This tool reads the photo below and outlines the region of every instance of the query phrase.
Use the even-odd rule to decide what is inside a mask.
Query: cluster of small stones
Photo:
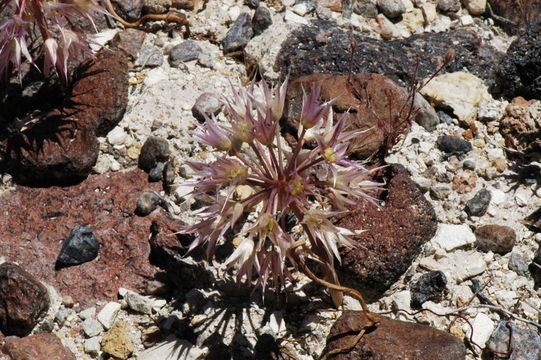
[[[474,0],[461,1],[443,0],[437,1],[381,0],[338,12],[331,10],[342,7],[339,1],[299,2],[280,0],[254,5],[259,1],[209,0],[202,11],[188,14],[194,39],[214,38],[220,42],[229,36],[229,43],[222,46],[207,40],[185,40],[177,33],[170,34],[162,30],[148,34],[130,73],[132,83],[127,112],[118,126],[100,141],[100,156],[94,172],[120,171],[137,165],[143,144],[150,135],[167,139],[177,175],[173,182],[181,183],[190,178],[190,170],[182,163],[186,160],[212,160],[213,155],[195,141],[190,133],[201,120],[201,112],[220,113],[219,96],[230,93],[230,82],[245,77],[245,66],[223,52],[227,44],[249,42],[246,56],[260,59],[263,73],[273,75],[270,59],[257,53],[259,47],[270,47],[251,35],[230,33],[238,19],[246,19],[256,32],[270,22],[284,23],[287,32],[316,18],[335,20],[341,26],[378,38],[403,38],[420,32],[440,32],[461,27],[475,29],[484,40],[503,52],[512,39],[493,27],[493,20],[476,17],[485,11],[486,1]],[[489,98],[478,106],[469,127],[477,129],[477,135],[467,134],[461,119],[440,112],[442,122],[432,133],[415,124],[407,136],[385,160],[389,163],[399,163],[405,166],[435,208],[439,223],[438,231],[408,271],[381,300],[369,306],[376,312],[400,309],[412,312],[412,287],[429,271],[442,271],[446,280],[445,290],[420,306],[436,313],[448,314],[475,301],[472,278],[479,282],[483,294],[500,307],[522,318],[537,322],[541,299],[527,268],[541,239],[520,223],[523,218],[541,206],[541,191],[533,184],[519,184],[508,157],[498,127],[507,102]],[[179,307],[158,297],[143,296],[126,289],[119,289],[118,300],[82,310],[69,296],[64,296],[54,319],[54,331],[78,359],[98,359],[105,353],[120,359],[161,359],[175,353],[179,348],[186,349],[190,359],[204,359],[209,351],[207,339],[221,326],[221,343],[228,345],[235,341],[251,349],[255,346],[256,334],[269,334],[301,359],[316,359],[323,350],[328,332],[339,311],[321,311],[316,305],[320,291],[315,287],[304,286],[310,281],[304,279],[296,284],[295,300],[304,304],[297,323],[286,323],[284,311],[273,311],[268,318],[265,309],[255,303],[240,305],[235,314],[222,323],[227,311],[220,305],[229,295],[219,290],[210,291],[194,288],[185,293],[172,295],[185,300]],[[471,308],[464,313],[473,325],[473,341],[483,348],[502,317],[499,313],[483,308]],[[471,331],[468,323],[452,316],[437,316],[429,311],[412,316],[402,312],[395,317],[426,323],[462,338],[470,337]],[[189,189],[181,187],[171,193],[161,192],[172,214],[190,221],[190,204],[184,200]],[[156,353],[154,334],[160,331],[182,336],[183,326],[195,334],[193,343],[174,338],[175,347],[163,347],[165,353]],[[225,276],[217,263],[204,264],[217,279]],[[347,297],[344,309],[359,309],[359,304]],[[3,175],[3,192],[11,188],[10,175]],[[468,352],[468,359],[479,358],[479,348]],[[240,327],[235,329],[235,318],[242,319]],[[245,336],[240,340],[234,337],[239,331]],[[300,338],[291,334],[306,333]],[[483,228],[486,224],[501,226]],[[277,38],[285,38],[278,30]]]

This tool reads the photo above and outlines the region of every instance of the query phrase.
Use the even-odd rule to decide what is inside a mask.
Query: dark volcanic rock
[[[403,86],[412,83],[417,63],[419,63],[417,79],[427,78],[442,64],[445,53],[452,48],[457,53],[454,60],[443,72],[456,72],[467,68],[470,72],[483,79],[489,87],[493,85],[495,68],[503,54],[488,46],[481,43],[478,35],[470,31],[460,30],[443,33],[425,33],[400,40],[382,41],[352,34],[336,27],[332,22],[317,20],[310,26],[304,26],[293,32],[283,45],[275,66],[285,77],[289,72],[292,79],[315,73],[348,74],[351,66],[352,73],[374,73],[386,75]],[[351,63],[351,43],[353,39],[356,43],[353,59]]]
[[[450,155],[460,155],[465,154],[472,150],[473,148],[472,144],[468,141],[455,136],[448,135],[438,136],[437,142],[438,148],[444,152]]]
[[[498,354],[511,354],[505,359],[512,360],[532,360],[541,358],[541,338],[537,332],[531,329],[525,329],[510,321],[500,321],[496,329],[492,334],[486,344],[486,354],[493,355],[496,360]]]
[[[252,27],[252,22],[249,13],[242,13],[235,21],[227,33],[222,43],[223,47],[224,53],[228,53],[243,49],[247,44],[250,40],[254,34]]]
[[[497,79],[502,95],[510,99],[518,96],[522,96],[527,99],[541,99],[541,20],[535,25],[531,26],[527,32],[518,36],[516,40],[510,45],[505,56],[497,69]]]
[[[373,155],[387,146],[393,146],[393,132],[397,135],[408,132],[410,124],[404,119],[407,115],[409,109],[407,105],[408,97],[407,91],[385,76],[377,74],[358,74],[350,78],[346,75],[316,74],[302,77],[294,81],[289,85],[286,97],[285,116],[287,123],[291,129],[297,129],[297,123],[302,107],[303,91],[308,92],[317,87],[321,87],[321,102],[336,99],[333,108],[336,119],[348,112],[346,130],[367,130],[367,132],[352,140],[350,146],[350,152],[361,158],[366,158]],[[429,116],[437,117],[432,108],[428,105],[429,109],[422,109],[416,118],[425,120]],[[363,94],[369,94],[369,100]],[[397,116],[399,120],[393,125]],[[385,129],[393,129],[390,133]]]
[[[20,186],[14,191],[4,193],[0,198],[0,206],[7,215],[0,217],[0,253],[8,261],[15,261],[38,278],[52,285],[63,295],[69,295],[84,308],[92,305],[97,300],[108,300],[115,299],[120,286],[143,292],[147,281],[151,279],[160,270],[149,263],[150,248],[148,238],[152,221],[164,217],[163,212],[156,212],[146,217],[134,216],[136,200],[143,190],[159,190],[160,183],[148,183],[144,172],[136,169],[128,172],[108,173],[97,175],[92,175],[83,183],[69,187],[32,188]],[[73,228],[84,224],[92,224],[93,233],[102,243],[97,260],[55,271],[55,262],[62,245],[59,240],[66,238]],[[20,204],[33,204],[23,208]]]
[[[142,147],[138,161],[138,167],[148,172],[154,168],[159,162],[163,162],[167,161],[170,155],[169,143],[166,139],[159,137],[154,136],[150,136],[145,142]]]
[[[56,335],[48,333],[43,333],[22,338],[14,337],[6,337],[3,349],[5,353],[11,356],[13,360],[76,360],[76,358],[70,350],[63,346],[60,340]]]
[[[100,245],[98,240],[94,235],[91,229],[87,224],[82,226],[76,226],[65,240],[57,260],[59,267],[66,266],[78,265],[92,260],[97,257]]]
[[[365,333],[356,346],[348,352],[338,354],[332,358],[336,360],[385,359],[445,360],[465,360],[466,350],[463,341],[447,333],[425,325],[389,319],[381,316],[381,322],[376,328]],[[350,344],[359,331],[370,323],[362,312],[350,311],[344,311],[332,327],[327,340],[327,346],[324,352],[345,347]]]
[[[49,300],[47,289],[29,273],[16,264],[10,263],[5,263],[0,266],[0,329],[4,335],[8,335],[27,336],[38,322],[42,315],[46,313],[49,307]]]
[[[420,309],[423,303],[429,300],[436,298],[442,294],[445,289],[447,281],[446,277],[444,273],[440,271],[432,271],[422,275],[417,282],[411,285],[411,304],[412,308]]]
[[[489,206],[491,199],[491,194],[489,190],[485,189],[481,189],[475,196],[466,203],[465,211],[471,216],[483,216],[486,212]]]
[[[39,123],[28,126],[28,130],[17,133],[8,140],[8,150],[11,167],[16,177],[23,181],[36,181],[40,186],[45,181],[68,181],[87,176],[97,160],[99,145],[96,136],[103,136],[114,127],[123,116],[127,103],[128,71],[126,58],[122,53],[106,50],[99,53],[94,61],[88,61],[82,64],[76,76],[70,96],[60,108],[49,111]]]
[[[437,8],[441,13],[449,15],[455,15],[461,9],[461,5],[459,0],[438,0],[437,3]]]
[[[144,0],[112,0],[112,4],[115,4],[115,9],[119,15],[123,18],[128,21],[134,21],[138,20],[141,16],[144,3]]]
[[[478,227],[475,231],[476,241],[477,247],[484,251],[492,251],[501,254],[506,254],[512,250],[516,240],[516,235],[514,230],[507,226],[497,225],[494,224],[490,225],[485,225]]]
[[[271,13],[269,9],[263,6],[259,6],[254,13],[252,20],[254,34],[255,36],[259,35],[265,31],[272,23],[272,17]]]
[[[431,205],[424,197],[422,193],[404,168],[399,165],[393,165],[388,168],[385,178],[388,184],[385,205],[379,208],[374,204],[367,202],[360,204],[360,208],[353,210],[338,221],[337,225],[352,230],[361,229],[366,230],[352,239],[360,245],[356,249],[341,249],[342,264],[339,268],[340,275],[343,282],[361,291],[370,302],[381,296],[408,268],[415,257],[420,253],[422,245],[433,237],[436,231],[436,215]]]

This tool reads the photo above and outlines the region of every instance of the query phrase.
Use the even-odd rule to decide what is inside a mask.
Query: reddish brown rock
[[[350,249],[345,248],[341,250],[342,264],[339,268],[341,278],[343,283],[360,290],[369,301],[373,301],[382,295],[408,268],[416,256],[420,253],[422,245],[433,237],[437,228],[436,215],[432,206],[424,197],[422,193],[404,168],[400,165],[393,165],[387,168],[384,178],[388,185],[384,205],[380,207],[368,202],[361,203],[359,208],[352,211],[338,220],[337,225],[353,230],[361,229],[366,231],[354,237],[354,241],[358,244],[358,248]]]
[[[97,160],[99,152],[99,143],[93,131],[86,129],[78,129],[75,122],[57,117],[59,113],[55,111],[47,119],[28,130],[10,139],[8,144],[10,159],[18,181],[23,182],[40,181],[39,185],[43,186],[43,182],[52,180],[63,181],[85,177],[91,171]]]
[[[328,8],[332,11],[338,12],[342,12],[342,2],[339,0],[317,0],[317,4],[322,7]]]
[[[404,119],[408,116],[409,106],[404,104],[409,100],[407,91],[385,76],[377,74],[359,74],[351,76],[345,75],[314,74],[312,75],[304,76],[292,82],[289,86],[286,99],[286,117],[291,128],[296,129],[302,106],[303,89],[307,93],[318,86],[321,86],[321,101],[328,101],[336,98],[333,108],[336,119],[349,111],[347,130],[356,129],[365,129],[369,131],[352,141],[351,150],[357,157],[366,158],[377,153],[387,147],[393,147],[396,136],[409,131],[410,124]]]
[[[159,269],[149,263],[150,248],[148,240],[152,220],[164,218],[163,211],[156,211],[149,216],[142,218],[134,215],[137,199],[143,190],[159,190],[159,185],[146,183],[147,174],[140,170],[134,171],[93,175],[82,183],[71,187],[32,188],[20,186],[14,191],[7,193],[0,197],[0,206],[4,214],[0,219],[0,253],[8,261],[15,261],[38,278],[52,285],[63,295],[69,295],[84,307],[90,306],[97,300],[115,300],[119,286],[143,292],[147,281],[152,279]],[[76,225],[89,224],[101,245],[98,259],[87,263],[55,271],[55,261],[61,249],[62,242]]]
[[[508,31],[515,32],[521,28],[534,22],[541,17],[541,0],[489,0],[488,2],[494,14],[499,16],[495,18],[496,23],[508,30]]]
[[[338,360],[352,360],[371,359],[375,360],[392,359],[439,360],[465,360],[466,350],[461,340],[447,333],[425,325],[389,319],[381,316],[381,323],[374,329],[367,332],[353,349],[348,352],[336,355],[333,359]],[[345,347],[351,344],[356,334],[369,323],[363,312],[345,311],[332,327],[328,337],[325,352]]]
[[[505,254],[513,250],[516,239],[516,232],[511,228],[507,226],[492,224],[490,225],[484,225],[479,227],[475,230],[476,242],[478,248],[484,251],[492,251],[501,254]]]
[[[30,332],[49,308],[49,300],[47,289],[29,273],[16,264],[10,263],[3,263],[0,267],[0,329],[3,334],[10,335],[24,336],[30,333]]]
[[[541,152],[541,119],[538,114],[541,110],[541,102],[537,100],[532,100],[528,101],[521,97],[517,97],[507,106],[503,117],[500,122],[500,130],[505,140],[507,146],[526,153],[533,152]]]
[[[96,60],[83,63],[73,86],[71,98],[65,101],[63,107],[50,111],[42,121],[11,137],[8,142],[8,149],[11,167],[21,181],[39,181],[39,185],[48,180],[61,181],[71,180],[86,176],[96,163],[99,147],[96,135],[103,136],[121,120],[127,104],[127,78],[128,74],[127,61],[123,53],[106,50],[98,54]]]
[[[135,60],[138,56],[139,51],[144,41],[145,37],[145,32],[137,29],[128,28],[117,33],[111,42],[111,47],[117,50],[123,51],[125,53],[129,56],[130,60]]]
[[[70,350],[63,346],[60,340],[56,335],[48,333],[43,333],[22,338],[14,337],[6,337],[3,351],[11,356],[13,360],[76,360],[76,358]]]
[[[83,64],[74,84],[71,98],[63,110],[66,114],[68,120],[77,122],[77,129],[91,129],[99,136],[103,136],[116,126],[121,119],[126,109],[128,98],[128,74],[127,59],[123,52],[106,50],[98,54],[96,59]]]

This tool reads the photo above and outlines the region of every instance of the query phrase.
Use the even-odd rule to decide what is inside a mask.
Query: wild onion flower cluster
[[[319,89],[304,96],[296,146],[290,148],[281,137],[279,121],[283,113],[287,81],[271,89],[264,81],[246,88],[233,88],[233,98],[223,99],[229,121],[226,125],[208,117],[196,134],[203,143],[213,148],[221,154],[214,163],[189,162],[189,166],[197,173],[198,180],[188,185],[194,187],[193,195],[211,195],[214,202],[200,213],[200,223],[183,228],[180,233],[195,233],[196,237],[189,250],[206,244],[208,257],[213,255],[216,245],[229,230],[234,230],[246,213],[255,212],[253,224],[236,237],[241,241],[225,263],[229,267],[238,265],[238,278],[265,287],[271,278],[275,288],[282,288],[290,272],[286,261],[288,248],[296,241],[286,228],[292,215],[300,223],[310,245],[309,256],[319,262],[326,279],[338,284],[333,262],[340,259],[338,247],[353,245],[348,237],[356,233],[333,225],[329,218],[350,206],[354,206],[364,199],[372,200],[371,195],[382,185],[371,180],[373,171],[347,159],[349,141],[364,131],[344,131],[346,116],[333,123],[332,101],[321,104]],[[310,132],[318,145],[307,150],[304,145]],[[290,265],[295,265],[294,259],[289,259]],[[257,99],[256,93],[262,94],[261,99]]]
[[[0,13],[5,12],[11,14],[0,26],[0,76],[7,73],[13,68],[20,75],[23,62],[34,63],[43,56],[43,71],[45,76],[49,75],[51,69],[56,69],[57,73],[66,81],[68,80],[68,63],[82,54],[90,53],[89,44],[91,40],[87,34],[76,27],[75,23],[81,18],[88,18],[93,25],[92,16],[95,12],[107,13],[96,0],[0,0]],[[34,42],[40,43],[35,57],[32,55]],[[37,39],[35,29],[39,30],[42,39]]]

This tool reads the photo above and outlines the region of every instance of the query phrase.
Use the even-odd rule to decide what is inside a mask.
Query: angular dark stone
[[[270,10],[264,6],[260,6],[255,11],[252,19],[252,23],[254,34],[254,36],[260,35],[262,33],[272,24],[272,18]]]
[[[222,43],[223,47],[224,53],[228,53],[240,50],[245,47],[250,40],[254,34],[252,27],[252,22],[249,13],[242,13],[235,21],[227,33]]]
[[[470,216],[483,216],[486,212],[489,206],[491,199],[491,195],[490,191],[484,188],[479,191],[475,196],[466,203],[465,210]]]
[[[529,99],[541,99],[541,21],[533,26],[525,33],[518,36],[516,40],[512,42],[500,64],[497,70],[497,79],[502,95],[510,99],[519,96]]]
[[[3,263],[0,267],[0,330],[3,334],[8,335],[24,336],[28,335],[41,318],[47,311],[49,307],[49,298],[47,290],[44,285],[34,278],[34,276],[24,270],[18,265],[11,263]]]
[[[141,16],[144,3],[144,0],[112,0],[112,4],[114,4],[117,12],[119,15],[129,21],[134,21],[138,20]]]
[[[398,40],[382,41],[354,34],[336,27],[334,22],[322,20],[313,20],[310,26],[303,26],[293,32],[283,44],[280,52],[277,57],[276,68],[285,76],[289,73],[291,79],[316,73],[336,74],[361,73],[374,73],[388,76],[402,86],[406,86],[414,81],[415,69],[418,68],[417,79],[422,79],[432,75],[441,64],[446,52],[451,48],[455,50],[456,54],[453,62],[445,68],[442,72],[456,72],[466,68],[473,74],[483,79],[490,89],[495,83],[495,70],[503,54],[490,46],[480,43],[478,34],[467,30],[457,30],[444,33],[425,33]],[[353,39],[356,43],[352,62],[351,45]]]
[[[260,0],[244,0],[243,3],[248,6],[252,8],[257,9],[260,5]]]
[[[191,40],[187,40],[173,47],[170,52],[169,57],[169,61],[172,67],[177,67],[183,63],[188,61],[197,60],[203,51],[201,47],[196,42]]]
[[[388,168],[384,177],[387,184],[387,193],[384,206],[379,207],[369,202],[359,203],[359,208],[352,210],[337,221],[337,225],[351,230],[364,229],[362,233],[353,237],[353,241],[360,246],[352,249],[345,248],[341,249],[342,263],[338,269],[340,278],[344,283],[362,292],[368,301],[373,301],[380,297],[408,268],[414,259],[420,252],[423,244],[434,236],[437,227],[436,215],[432,206],[427,200],[404,168],[399,165],[393,165]]]
[[[472,150],[473,148],[472,144],[468,141],[455,136],[448,135],[438,136],[437,142],[438,148],[444,152],[450,155],[456,155],[465,154]]]
[[[381,12],[388,18],[393,19],[398,17],[405,13],[406,8],[403,2],[399,0],[378,0],[377,5]]]
[[[440,271],[432,271],[422,275],[416,283],[412,284],[410,288],[411,292],[411,307],[415,309],[420,309],[423,303],[429,300],[436,298],[442,294],[446,287],[447,280],[445,274]]]
[[[447,333],[425,325],[409,322],[394,320],[381,316],[380,324],[366,332],[358,343],[350,351],[333,356],[333,360],[341,360],[382,359],[449,360],[464,360],[466,356],[466,350],[462,340]],[[359,331],[366,327],[369,323],[366,317],[362,312],[350,311],[344,311],[332,327],[327,339],[327,346],[323,353],[350,345]]]
[[[163,178],[163,171],[165,166],[165,162],[158,162],[154,168],[149,172],[149,180],[150,182],[154,182],[161,181]]]
[[[511,354],[505,359],[512,360],[536,360],[541,358],[541,338],[535,330],[522,328],[510,321],[500,321],[496,329],[492,334],[486,344],[486,351],[489,355],[493,355],[495,359],[499,358],[498,354]]]
[[[475,230],[476,242],[478,248],[484,251],[492,251],[501,254],[506,254],[512,250],[516,240],[516,235],[514,230],[507,226],[498,225],[492,224],[494,225],[484,225],[479,227]]]
[[[94,235],[91,229],[88,225],[84,225],[75,227],[64,241],[63,245],[57,260],[58,267],[78,265],[92,260],[97,257],[100,245],[99,241]]]
[[[138,167],[148,172],[155,168],[158,162],[164,162],[168,160],[170,153],[169,144],[167,140],[159,137],[154,136],[150,136],[145,142],[141,150],[140,155],[138,161]]]

